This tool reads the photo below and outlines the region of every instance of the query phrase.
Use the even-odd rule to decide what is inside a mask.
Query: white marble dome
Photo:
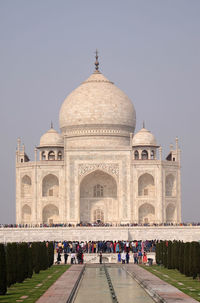
[[[150,131],[143,127],[142,129],[135,134],[132,141],[132,145],[135,146],[157,146],[156,140],[154,136]]]
[[[57,132],[52,126],[46,133],[41,136],[40,141],[40,147],[50,147],[63,146],[63,139],[62,135]]]
[[[102,74],[98,71],[96,71],[67,97],[64,101],[61,107],[59,119],[60,123],[60,127],[62,131],[66,131],[68,129],[76,127],[88,127],[95,126],[99,127],[103,126],[111,129],[114,127],[125,128],[129,132],[134,132],[136,121],[136,116],[133,104],[126,94],[117,87]]]

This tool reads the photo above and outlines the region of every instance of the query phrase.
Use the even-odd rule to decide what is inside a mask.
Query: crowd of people
[[[191,222],[193,223],[138,223],[120,224],[116,224],[116,225],[108,223],[80,223],[75,225],[73,224],[67,223],[47,224],[0,224],[0,228],[41,228],[60,227],[128,227],[153,226],[200,226],[200,222],[194,223],[196,222]]]
[[[84,241],[80,242],[76,241],[71,241],[55,242],[54,245],[55,250],[57,253],[57,259],[56,263],[58,264],[61,262],[61,258],[62,252],[64,257],[64,263],[67,264],[69,255],[70,256],[71,264],[77,263],[80,264],[84,263],[84,254],[89,254],[91,253],[99,255],[99,262],[102,263],[103,253],[110,253],[117,254],[117,261],[120,263],[129,263],[131,251],[133,255],[133,260],[135,264],[147,263],[147,252],[155,252],[156,240],[136,241],[126,241],[88,241],[90,242]]]

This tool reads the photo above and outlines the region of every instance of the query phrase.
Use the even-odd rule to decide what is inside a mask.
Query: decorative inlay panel
[[[84,175],[89,173],[98,169],[100,169],[107,172],[108,173],[113,175],[118,178],[119,176],[119,165],[115,163],[94,163],[90,164],[79,164],[78,169],[79,178],[80,177],[84,176]]]

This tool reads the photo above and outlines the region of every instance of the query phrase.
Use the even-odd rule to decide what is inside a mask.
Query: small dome
[[[132,145],[135,146],[152,146],[157,147],[157,145],[156,140],[154,136],[150,131],[145,128],[142,128],[140,131],[135,134],[132,141]]]
[[[57,147],[63,146],[63,138],[61,134],[60,134],[52,127],[43,135],[42,135],[40,139],[40,143],[39,147],[54,147],[59,146]]]
[[[136,116],[133,104],[126,94],[105,77],[98,71],[93,73],[90,77],[71,93],[64,101],[60,110],[60,127],[62,131],[74,127],[94,127],[92,126],[102,127],[106,126],[112,128],[112,127],[127,128],[129,132],[134,132],[136,121]]]

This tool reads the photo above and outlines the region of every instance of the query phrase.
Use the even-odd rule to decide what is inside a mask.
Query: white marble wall
[[[181,240],[185,242],[188,241],[200,241],[200,226],[184,226],[166,227],[163,226],[159,227],[88,227],[84,227],[72,228],[67,227],[49,228],[0,228],[0,242],[37,241],[49,240],[50,241],[76,240],[80,241],[99,240],[149,240],[155,239],[160,240]]]

